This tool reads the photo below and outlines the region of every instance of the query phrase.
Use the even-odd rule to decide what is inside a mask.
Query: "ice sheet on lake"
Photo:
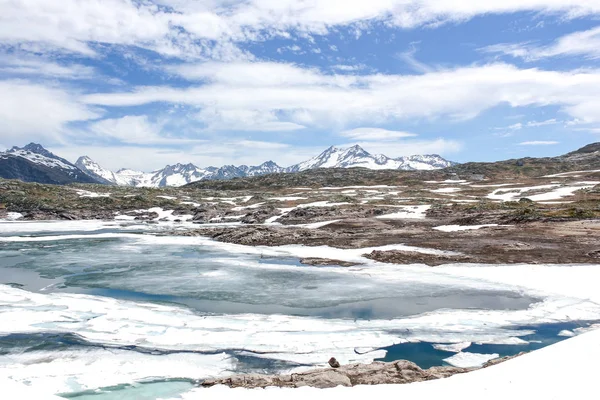
[[[52,332],[76,333],[91,342],[115,345],[133,345],[161,349],[207,351],[217,351],[225,349],[244,349],[250,352],[259,352],[261,357],[318,364],[333,356],[342,362],[369,361],[380,354],[357,355],[355,347],[379,348],[410,341],[425,341],[433,343],[480,342],[493,343],[532,333],[514,328],[528,324],[578,320],[600,319],[600,305],[589,300],[551,296],[525,310],[440,310],[412,317],[381,320],[326,319],[285,315],[238,314],[234,315],[200,315],[182,307],[127,301],[97,296],[59,293],[47,294],[33,293],[0,284],[0,334],[21,333]],[[572,270],[571,281],[575,282],[591,276]]]

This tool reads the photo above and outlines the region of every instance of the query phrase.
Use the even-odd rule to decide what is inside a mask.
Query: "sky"
[[[35,142],[72,161],[85,154],[108,169],[131,168],[150,172],[170,164],[191,162],[201,167],[238,164],[257,165],[270,159],[285,167],[315,156],[329,146],[361,145],[367,151],[392,157],[436,153],[456,162],[481,161],[563,154],[600,139],[600,0],[87,0],[0,0],[0,149]]]

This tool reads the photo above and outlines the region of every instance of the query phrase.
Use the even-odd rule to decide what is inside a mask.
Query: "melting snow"
[[[426,211],[430,209],[432,205],[420,205],[418,206],[398,206],[399,208],[403,208],[403,211],[398,212],[390,214],[378,216],[375,218],[382,219],[422,219],[426,217]]]
[[[500,226],[497,224],[485,224],[483,225],[471,225],[467,226],[455,225],[446,225],[434,227],[433,229],[445,232],[452,232],[468,230],[475,230],[487,227],[489,227]]]
[[[100,197],[109,197],[112,195],[109,193],[98,193],[85,190],[76,190],[76,191],[80,198],[81,197],[97,198]]]
[[[584,189],[591,188],[600,183],[600,182],[581,182],[568,186],[562,186],[559,184],[552,184],[535,186],[531,187],[515,188],[497,189],[487,196],[489,199],[505,201],[514,201],[520,198],[525,197],[533,201],[542,201],[557,200],[567,196],[572,196],[576,191]],[[544,190],[545,189],[554,189],[549,192],[531,195],[527,195],[527,192]]]
[[[15,221],[20,219],[23,218],[23,214],[16,212],[7,212],[5,220],[8,221]]]

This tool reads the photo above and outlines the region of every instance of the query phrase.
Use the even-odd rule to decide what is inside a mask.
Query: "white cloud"
[[[560,143],[556,141],[526,141],[524,142],[519,143],[519,145],[526,146],[536,146],[551,145],[555,145]]]
[[[460,152],[464,146],[460,141],[439,138],[432,140],[412,140],[389,142],[380,142],[366,141],[356,143],[372,154],[382,154],[394,158],[404,156],[430,154],[438,154],[446,156]]]
[[[181,73],[191,78],[204,80],[204,84],[182,89],[164,86],[142,87],[123,93],[101,93],[84,96],[83,101],[89,104],[112,106],[133,106],[156,102],[178,103],[209,110],[219,115],[230,113],[244,115],[240,110],[257,114],[266,113],[279,121],[304,125],[311,123],[317,126],[332,128],[351,125],[380,124],[389,121],[423,118],[449,117],[455,119],[470,119],[491,108],[503,104],[515,107],[557,106],[572,117],[587,122],[600,122],[600,70],[551,71],[536,69],[522,69],[506,64],[494,64],[441,70],[420,75],[330,75],[291,64],[271,63],[236,63],[229,65],[207,63],[206,68],[184,69]],[[233,115],[232,119],[244,123],[244,117],[237,118]]]
[[[20,142],[27,136],[27,141],[36,140],[62,141],[67,130],[67,125],[71,122],[92,120],[100,117],[101,113],[97,110],[79,102],[77,96],[66,89],[58,86],[36,84],[20,80],[0,81],[0,124],[2,128],[1,139],[6,142],[15,143]]]
[[[37,57],[25,56],[14,56],[0,55],[0,72],[6,76],[22,76],[45,77],[67,79],[91,79],[97,75],[95,69],[91,67],[79,64],[60,64],[56,62]]]
[[[323,148],[301,147],[292,147],[282,143],[264,142],[239,139],[223,141],[207,141],[201,144],[191,144],[183,148],[177,148],[160,145],[148,145],[144,146],[130,145],[102,146],[83,146],[67,144],[63,146],[50,146],[49,150],[71,161],[75,161],[80,156],[87,155],[104,167],[114,171],[123,168],[129,168],[148,172],[163,168],[167,165],[190,162],[200,167],[233,165],[258,165],[271,159],[282,166],[288,166],[305,160],[321,152]]]
[[[415,56],[416,52],[417,52],[416,43],[413,43],[408,51],[400,53],[396,56],[402,60],[410,67],[414,70],[421,73],[427,73],[432,72],[436,69],[424,63],[417,60]]]
[[[58,1],[36,0],[3,0],[0,18],[0,43],[23,46],[45,51],[61,50],[91,56],[97,55],[92,43],[132,46],[153,50],[165,55],[186,58],[200,57],[232,60],[246,55],[234,43],[261,40],[276,36],[290,38],[291,32],[304,36],[325,34],[338,27],[353,27],[356,37],[372,23],[383,23],[404,28],[423,26],[435,26],[450,22],[462,22],[480,15],[509,13],[528,11],[559,15],[570,18],[600,14],[600,4],[596,1],[535,0],[463,0],[459,2],[451,0],[332,0],[325,1],[313,0],[250,0],[246,1],[216,0],[207,1],[175,0],[134,1],[130,0],[64,0]],[[158,8],[156,4],[170,6]]]
[[[259,141],[247,140],[240,140],[228,143],[228,144],[235,146],[242,146],[246,148],[259,149],[281,149],[290,147],[288,144],[272,142]]]
[[[528,61],[533,61],[545,58],[563,56],[582,56],[591,59],[600,59],[600,26],[589,30],[576,32],[560,37],[552,44],[548,46],[540,46],[529,42],[512,44],[505,43],[488,46],[480,49],[487,53],[498,53],[508,55],[517,58],[522,58]]]
[[[279,121],[274,111],[266,111],[247,109],[219,109],[215,107],[208,107],[203,109],[196,115],[196,119],[205,124],[207,130],[254,131],[275,132],[294,131],[304,129],[305,126],[294,122],[284,121]]]
[[[162,140],[160,134],[162,127],[160,123],[151,123],[147,116],[137,116],[131,115],[120,118],[110,119],[106,119],[90,124],[87,129],[101,138],[105,139],[109,138],[118,140],[124,143],[151,143]]]
[[[527,124],[528,127],[537,127],[550,125],[554,125],[559,123],[561,122],[554,118],[546,120],[542,121],[529,121]]]
[[[331,66],[332,69],[341,71],[346,72],[351,72],[366,69],[366,65],[362,64],[350,65],[340,64],[335,65]]]
[[[418,135],[409,132],[388,130],[379,128],[373,128],[363,127],[344,131],[340,132],[340,136],[346,137],[350,139],[357,140],[394,140],[400,138],[413,137]]]

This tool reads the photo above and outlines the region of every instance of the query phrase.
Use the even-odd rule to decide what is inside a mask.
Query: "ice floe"
[[[458,353],[443,360],[447,363],[453,366],[463,368],[479,367],[488,361],[499,357],[499,354],[486,354],[463,352]]]
[[[460,343],[444,344],[433,344],[433,348],[437,350],[445,351],[449,352],[453,352],[457,353],[471,346],[472,342],[458,342]]]

